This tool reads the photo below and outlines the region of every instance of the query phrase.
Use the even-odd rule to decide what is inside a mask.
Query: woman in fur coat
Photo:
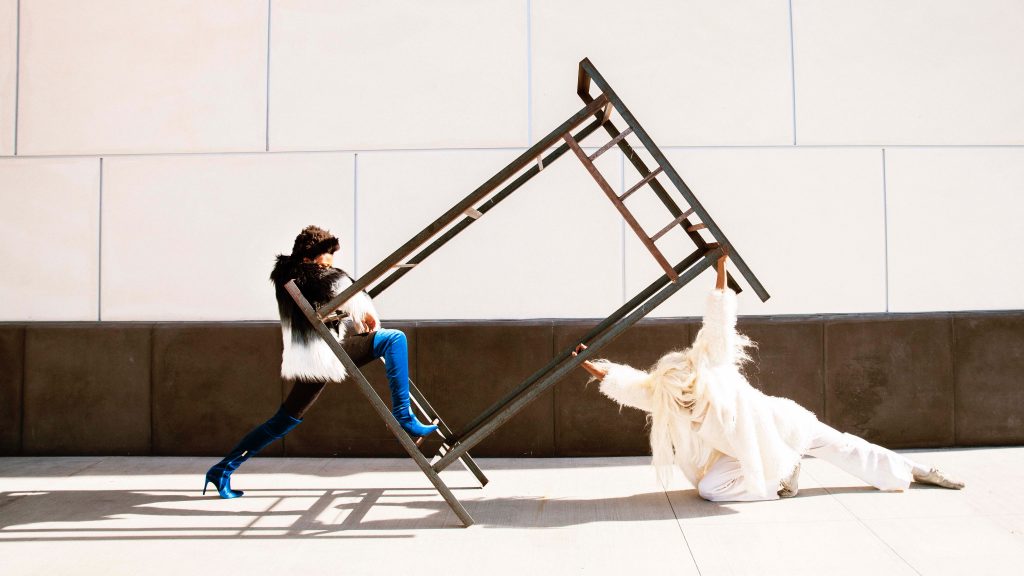
[[[823,424],[813,414],[789,399],[769,396],[750,386],[740,371],[752,342],[736,330],[736,294],[725,287],[724,261],[720,262],[717,288],[709,294],[703,324],[691,348],[666,354],[647,372],[604,360],[583,363],[583,368],[600,381],[600,391],[617,403],[650,412],[653,463],[663,481],[671,472],[672,464],[678,467],[706,501],[746,501],[769,500],[797,495],[801,456],[808,454],[826,460],[881,490],[905,490],[912,481],[959,489],[965,486],[933,468],[927,468],[899,454]]]
[[[327,344],[318,334],[286,290],[285,285],[292,280],[314,308],[327,303],[354,282],[346,272],[333,266],[333,255],[340,247],[338,240],[326,230],[309,225],[296,237],[291,255],[279,255],[270,278],[274,284],[281,322],[283,341],[282,378],[294,381],[291,391],[277,412],[268,420],[248,433],[221,461],[208,470],[203,488],[212,483],[222,498],[236,498],[244,493],[230,487],[230,476],[243,462],[295,428],[329,382],[343,382],[347,375],[344,367]],[[380,328],[379,317],[369,296],[361,291],[342,305],[336,318],[327,325],[358,367],[379,358],[384,358],[391,393],[392,413],[404,430],[414,438],[428,435],[436,430],[436,425],[423,425],[412,412],[409,397],[407,338],[401,331]]]

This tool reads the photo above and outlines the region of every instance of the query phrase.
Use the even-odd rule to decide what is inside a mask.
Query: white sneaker
[[[781,488],[778,492],[779,498],[786,498],[795,497],[798,493],[798,485],[800,470],[800,463],[798,462],[791,475],[787,478],[781,481]]]
[[[925,474],[920,474],[914,473],[913,478],[916,483],[928,484],[950,489],[961,489],[966,486],[963,482],[949,477],[936,468],[932,468]]]

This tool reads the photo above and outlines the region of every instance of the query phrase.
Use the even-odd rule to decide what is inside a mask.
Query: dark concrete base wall
[[[0,455],[221,455],[247,431],[273,414],[290,387],[278,377],[282,341],[278,325],[269,323],[0,323]],[[743,318],[739,327],[760,344],[747,376],[766,393],[792,398],[835,427],[894,448],[1022,444],[1024,440],[1024,311],[980,313]],[[592,321],[559,320],[510,322],[389,322],[409,335],[411,375],[448,423],[458,429],[595,325]],[[579,370],[544,394],[472,452],[481,456],[581,456],[649,454],[644,413],[615,406]],[[404,453],[353,384],[329,385],[301,426],[264,454],[295,456],[398,456]],[[604,357],[645,368],[667,351],[688,346],[700,325],[696,319],[643,320],[605,349]],[[389,396],[381,365],[371,365],[365,371],[386,403]]]

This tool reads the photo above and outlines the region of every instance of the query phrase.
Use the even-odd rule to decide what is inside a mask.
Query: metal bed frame
[[[728,239],[640,124],[588,58],[579,63],[577,91],[585,106],[370,270],[334,299],[315,310],[292,281],[285,287],[322,339],[328,344],[379,416],[465,526],[473,525],[473,519],[438,474],[459,459],[484,487],[488,480],[468,452],[537,397],[708,268],[712,268],[726,254],[742,276],[763,302],[770,296]],[[375,297],[571,149],[665,273],[592,329],[580,340],[589,347],[574,356],[575,346],[566,349],[457,432],[440,417],[414,383],[410,382],[411,401],[418,411],[436,424],[443,443],[430,461],[415,442],[401,428],[394,416],[324,323],[324,319],[361,290],[368,289],[369,296]],[[674,219],[649,237],[623,202],[643,187],[650,187]],[[617,145],[642,178],[619,196],[594,165],[595,159]],[[695,245],[694,251],[673,266],[655,243],[678,227]],[[612,139],[588,156],[581,147],[580,142],[602,127]],[[635,136],[657,165],[652,171],[626,139]],[[664,176],[685,203],[684,211],[658,178]],[[730,288],[739,293],[741,289],[731,274],[726,279]],[[621,132],[611,120],[616,112],[626,127]],[[589,93],[592,83],[601,91],[595,98]],[[700,233],[703,229],[713,238],[709,241]]]

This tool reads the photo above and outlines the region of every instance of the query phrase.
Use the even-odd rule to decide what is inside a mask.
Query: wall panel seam
[[[789,0],[788,5],[789,27],[791,78],[792,114],[793,146],[797,146],[797,116],[796,93],[795,70],[795,47],[792,0]]]
[[[885,299],[885,313],[890,312],[890,285],[889,250],[889,246],[888,242],[889,238],[888,208],[887,193],[887,175],[886,148],[881,148],[882,170],[883,213],[884,256]]]
[[[360,274],[359,261],[359,220],[358,211],[359,207],[358,196],[358,152],[353,155],[353,212],[352,229],[353,239],[352,243],[353,265],[353,275],[358,278]]]
[[[23,325],[22,330],[22,359],[20,389],[20,418],[19,433],[17,452],[18,455],[23,455],[25,451],[24,446],[24,440],[26,432],[25,427],[26,420],[25,415],[26,402],[27,360],[28,336],[29,330],[28,325]]]
[[[21,15],[21,0],[17,0],[16,11],[16,37],[15,70],[15,87],[14,104],[13,155],[18,156],[18,137],[19,119],[20,97],[20,47]]]
[[[154,455],[156,450],[155,421],[154,417],[155,413],[154,405],[155,401],[154,387],[155,357],[155,347],[156,323],[151,323],[149,327],[149,398],[149,429],[150,433],[149,442],[149,455]]]
[[[532,120],[533,116],[532,109],[532,0],[526,0],[526,36],[527,58],[526,62],[527,74],[527,141],[526,146],[529,147],[532,142]]]
[[[828,413],[828,378],[829,374],[828,365],[828,322],[822,321],[822,333],[821,337],[822,347],[822,389],[823,393],[822,404],[822,418],[826,424],[830,424],[831,420]]]
[[[961,444],[959,434],[958,425],[958,404],[957,400],[958,382],[957,359],[957,346],[956,315],[950,313],[950,335],[951,349],[952,393],[952,409],[953,445],[958,446]]]
[[[350,153],[395,153],[418,152],[479,152],[496,151],[523,152],[528,148],[520,146],[499,146],[495,147],[479,146],[480,147],[386,148],[325,148],[263,151],[257,150],[221,150],[146,152],[131,153],[127,152],[101,152],[104,157],[120,157],[143,158],[149,157],[269,155],[301,155]],[[686,150],[734,150],[807,149],[879,149],[881,144],[803,144],[799,145],[757,144],[683,145],[665,145],[660,147],[663,151]],[[906,149],[957,149],[966,150],[989,149],[1024,149],[1024,144],[884,144],[885,148]],[[97,150],[92,152],[19,155],[23,158],[48,159],[65,158],[93,158],[100,154]],[[597,146],[580,146],[585,150],[596,150]]]
[[[270,111],[270,75],[271,53],[271,22],[272,0],[267,0],[267,49],[266,63],[265,86],[265,151],[269,151],[269,133]]]
[[[99,159],[99,187],[98,210],[98,234],[97,238],[98,244],[97,249],[98,253],[97,268],[97,321],[102,321],[102,282],[103,264],[102,257],[103,253],[102,249],[103,241],[103,186],[104,160],[101,156]]]

